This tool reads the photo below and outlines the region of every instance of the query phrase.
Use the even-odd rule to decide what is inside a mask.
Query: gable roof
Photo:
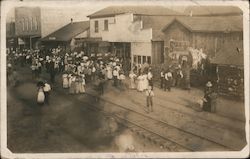
[[[177,12],[165,7],[159,6],[111,6],[100,10],[88,16],[89,18],[106,17],[113,16],[126,13],[131,13],[139,15],[181,15],[181,13]]]
[[[144,29],[152,28],[152,40],[155,41],[161,41],[165,38],[163,38],[164,36],[164,32],[163,34],[162,30],[166,25],[167,24],[174,20],[175,17],[173,16],[142,16],[143,28]]]
[[[70,23],[59,29],[52,33],[41,39],[41,41],[68,41],[70,40],[77,35],[89,29],[90,23],[89,25],[89,21],[83,21],[79,22],[76,22]]]
[[[244,64],[244,58],[243,47],[243,43],[241,42],[228,42],[223,44],[222,48],[220,48],[213,59],[212,58],[211,63],[223,65],[230,65],[243,66]],[[238,48],[239,52],[237,50]]]
[[[229,32],[227,31],[234,32],[239,32],[243,31],[243,17],[241,16],[218,16],[214,17],[177,17],[173,20],[166,24],[166,25],[163,29],[164,32],[174,21],[176,21],[180,23],[189,30],[193,32]]]
[[[184,14],[186,15],[190,15],[191,12],[192,14],[192,16],[211,16],[234,15],[242,15],[243,13],[241,9],[235,6],[189,6],[184,10]]]

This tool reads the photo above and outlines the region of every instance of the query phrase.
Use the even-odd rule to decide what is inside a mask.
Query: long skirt
[[[147,79],[144,79],[142,82],[142,89],[145,90],[148,88],[148,84],[149,84]]]
[[[138,81],[137,90],[141,92],[144,90],[143,85],[143,81]]]
[[[75,82],[75,92],[76,94],[80,93],[81,85],[81,83],[79,82]]]
[[[43,104],[45,99],[45,95],[44,92],[40,91],[39,90],[37,97],[37,103],[42,104]]]
[[[135,80],[134,79],[130,79],[130,89],[135,89],[136,87]]]
[[[108,70],[107,73],[107,77],[108,79],[112,79],[113,78],[112,71]]]
[[[68,78],[63,78],[63,88],[68,88],[69,86],[69,82]]]
[[[73,80],[71,83],[70,89],[69,87],[69,92],[70,94],[74,94],[76,89],[75,86],[76,88],[76,84]]]
[[[80,93],[85,93],[85,85],[81,83],[80,86]]]

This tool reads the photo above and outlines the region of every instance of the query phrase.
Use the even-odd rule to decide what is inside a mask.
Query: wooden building
[[[225,42],[243,42],[243,16],[227,16],[205,17],[193,17],[187,16],[189,17],[178,17],[174,18],[163,28],[164,36],[164,44],[166,52],[164,53],[168,54],[170,47],[170,41],[174,41],[177,46],[175,47],[177,48],[179,47],[184,49],[188,47],[192,47],[198,49],[202,49],[204,53],[211,57],[214,57],[222,47]]]
[[[244,62],[243,43],[241,42],[226,42],[218,52],[214,58],[212,58],[211,63],[215,66],[213,67],[217,69],[215,74],[217,77],[218,86],[218,91],[220,94],[224,94],[229,95],[240,97],[244,97]]]
[[[90,19],[90,38],[101,38],[102,40],[110,43],[110,51],[118,56],[122,57],[127,63],[131,63],[131,66],[138,64],[143,64],[146,62],[150,64],[155,64],[163,62],[164,44],[162,39],[157,37],[162,34],[161,29],[165,26],[167,19],[172,16],[180,15],[179,13],[172,10],[168,8],[160,6],[112,6],[103,9],[92,14],[88,16]]]

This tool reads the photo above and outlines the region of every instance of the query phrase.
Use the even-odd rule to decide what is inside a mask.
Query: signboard
[[[18,44],[20,45],[24,45],[26,43],[20,38],[18,38]]]
[[[56,40],[56,37],[49,37],[49,40]]]

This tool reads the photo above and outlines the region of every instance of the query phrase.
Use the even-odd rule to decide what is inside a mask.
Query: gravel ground
[[[57,89],[62,89],[59,85],[54,87],[51,96],[50,105],[38,106],[36,103],[36,83],[29,80],[30,76],[26,69],[20,69],[18,73],[23,75],[19,78],[21,81],[17,87],[8,87],[7,96],[7,120],[8,148],[15,153],[35,153],[48,152],[52,153],[61,152],[124,152],[128,148],[134,151],[144,152],[161,151],[165,151],[165,150],[134,134],[129,130],[115,122],[112,118],[105,116],[99,112],[90,111],[80,102],[74,99],[76,95],[68,95],[66,92],[62,94],[57,92]],[[86,97],[82,100],[91,100]],[[111,130],[112,124],[114,129]]]

